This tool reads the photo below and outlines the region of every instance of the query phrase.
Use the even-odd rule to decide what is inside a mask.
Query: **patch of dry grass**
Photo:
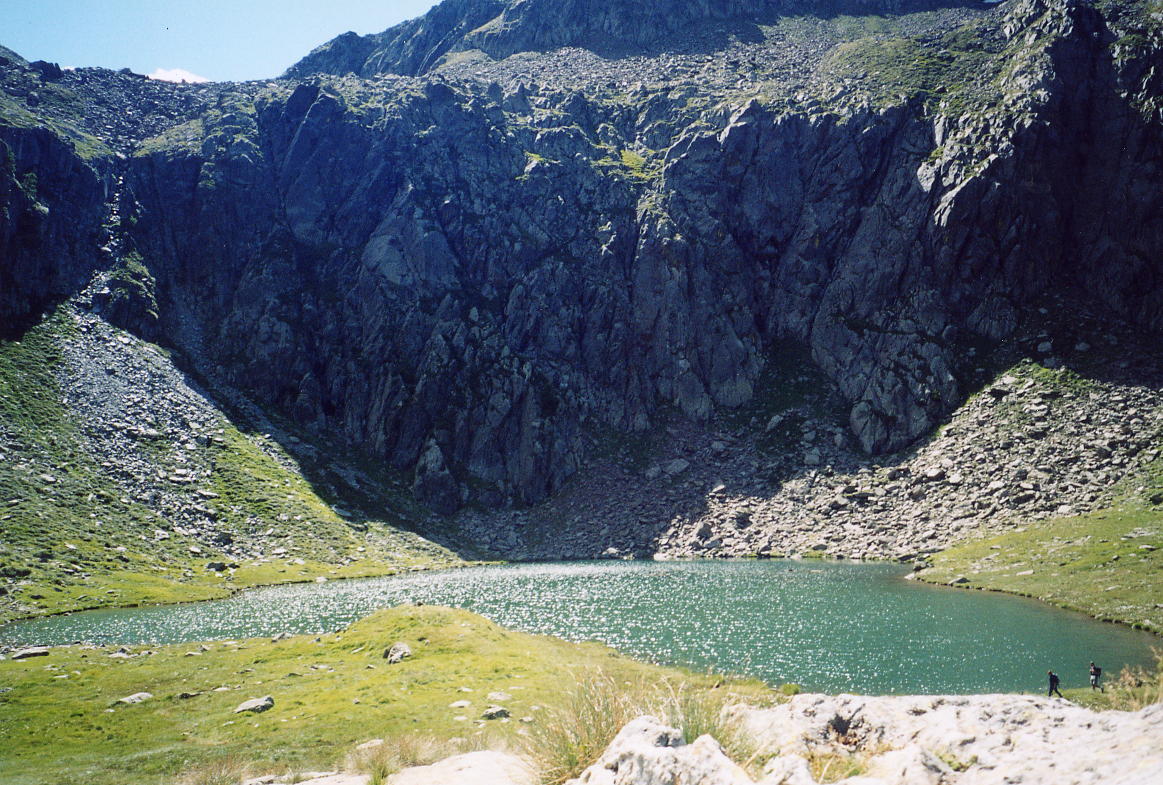
[[[638,681],[619,680],[602,669],[586,673],[564,691],[561,701],[547,708],[539,722],[532,726],[525,740],[524,753],[533,763],[543,785],[560,785],[594,763],[620,730],[634,718],[650,715],[679,730],[688,743],[703,735],[710,735],[721,745],[728,756],[746,768],[755,761],[755,751],[724,710],[730,703],[737,702],[740,696],[717,683],[701,684],[684,680]]]

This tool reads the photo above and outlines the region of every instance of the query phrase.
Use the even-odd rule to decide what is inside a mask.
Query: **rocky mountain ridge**
[[[726,49],[610,57],[575,47],[500,59],[451,61],[427,76],[327,77],[239,85],[159,86],[125,73],[58,72],[5,58],[4,190],[5,314],[26,319],[132,254],[149,279],[110,316],[121,326],[180,349],[189,363],[300,425],[305,436],[358,445],[366,458],[410,475],[412,492],[437,512],[537,504],[560,492],[614,432],[645,437],[673,415],[701,425],[793,388],[806,367],[818,367],[835,406],[813,431],[879,455],[915,445],[983,382],[977,369],[1039,304],[1078,303],[1132,330],[1158,328],[1159,142],[1158,25],[1148,6],[1013,0],[997,10],[956,6],[855,25],[828,17],[772,21],[757,41],[733,32]],[[489,3],[446,3],[433,11],[468,29]],[[158,106],[134,118],[115,96],[146,96]],[[538,19],[562,4],[521,3],[503,11]],[[634,536],[603,547],[634,552],[653,541]],[[866,551],[870,555],[902,552],[910,536]],[[1066,482],[1057,505],[1087,505]],[[789,497],[811,527],[819,514]],[[730,5],[690,4],[693,14]],[[951,532],[943,513],[931,528]]]
[[[479,54],[499,61],[521,52],[547,52],[565,47],[583,48],[603,56],[621,57],[644,52],[673,52],[684,48],[711,52],[722,48],[732,37],[752,41],[764,37],[760,27],[786,17],[866,16],[927,11],[952,5],[981,8],[973,1],[954,4],[931,0],[697,0],[690,2],[673,0],[639,3],[628,0],[444,0],[423,16],[369,37],[348,32],[320,46],[285,72],[287,77],[302,78],[317,74],[352,74],[365,77],[388,73],[419,76],[458,58]]]

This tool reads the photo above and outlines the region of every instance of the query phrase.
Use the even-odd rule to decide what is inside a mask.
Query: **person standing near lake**
[[[1050,670],[1048,671],[1049,687],[1047,696],[1051,698],[1056,692],[1059,697],[1064,697],[1059,689],[1060,680],[1057,674]]]
[[[1092,661],[1089,666],[1089,678],[1092,689],[1098,689],[1102,692],[1106,692],[1100,683],[1102,669]]]

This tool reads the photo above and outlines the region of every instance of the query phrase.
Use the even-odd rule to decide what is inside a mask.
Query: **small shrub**
[[[605,672],[592,672],[567,691],[560,705],[546,709],[539,723],[532,726],[524,750],[533,763],[543,785],[558,785],[578,775],[596,760],[624,725],[644,712],[641,686],[619,684]]]
[[[977,763],[978,759],[977,756],[972,756],[966,760],[961,759],[957,755],[950,751],[937,751],[936,756],[954,771],[959,773],[967,770]]]
[[[732,696],[730,692],[698,687],[687,681],[649,683],[641,682],[619,682],[602,671],[595,671],[568,690],[560,704],[547,710],[539,723],[531,727],[524,750],[538,772],[542,785],[557,785],[577,776],[596,761],[620,730],[631,720],[649,714],[681,731],[684,739],[688,743],[703,735],[709,735],[717,741],[727,755],[746,769],[756,761],[755,747],[739,732],[737,723],[724,711]]]
[[[861,775],[865,772],[866,760],[864,756],[841,752],[831,751],[824,752],[813,752],[808,757],[808,765],[815,781],[819,783],[830,783]]]
[[[753,740],[744,733],[739,722],[726,711],[731,699],[730,693],[722,692],[694,691],[690,684],[680,683],[677,688],[667,684],[669,692],[652,713],[662,718],[667,723],[681,730],[685,741],[689,743],[704,735],[709,735],[718,742],[727,756],[758,779],[763,761]]]
[[[1118,677],[1108,684],[1109,704],[1111,708],[1127,711],[1137,711],[1155,703],[1163,702],[1163,648],[1152,648],[1155,664],[1154,673],[1142,667],[1131,668],[1124,666]]]
[[[428,765],[455,753],[447,743],[426,735],[411,734],[391,738],[378,745],[353,752],[349,757],[347,768],[369,775],[371,785],[383,785],[387,778],[401,770],[409,767]]]
[[[239,785],[248,775],[248,767],[239,758],[233,756],[210,761],[184,772],[177,781],[178,785]]]

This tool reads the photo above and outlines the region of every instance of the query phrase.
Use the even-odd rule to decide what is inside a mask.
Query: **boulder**
[[[483,719],[490,720],[506,718],[510,717],[510,712],[504,707],[494,705],[487,708],[485,710],[481,715]]]
[[[237,714],[249,712],[252,713],[261,713],[273,708],[274,704],[273,697],[268,695],[261,698],[248,700],[240,704],[236,708],[233,713]]]
[[[271,775],[245,780],[241,785],[289,785],[289,783],[298,783],[298,785],[369,785],[370,776],[362,774],[330,772],[306,772],[298,774],[293,777]]]
[[[383,658],[387,660],[389,664],[396,664],[407,658],[412,656],[412,651],[406,643],[400,642],[395,643],[384,652]]]
[[[690,744],[685,744],[680,731],[664,725],[655,717],[643,716],[626,725],[596,762],[576,779],[569,781],[569,785],[673,785],[677,783],[697,783],[701,785],[753,785],[751,778],[725,755],[718,743],[708,735],[701,736]]]
[[[130,705],[141,703],[154,697],[152,694],[147,692],[138,692],[120,699],[116,702],[123,704]]]
[[[1156,781],[1163,766],[1163,703],[1135,712],[1096,712],[1062,701],[1027,695],[920,696],[832,696],[800,694],[780,706],[764,709],[736,707],[729,710],[760,754],[767,751],[808,756],[822,751],[868,755],[867,778],[894,785],[974,784],[1020,782],[1026,785],[1056,785],[1067,782],[1108,783],[1146,783]],[[834,717],[850,718],[851,725],[842,739],[828,726]]]
[[[20,649],[12,653],[11,660],[19,660],[37,657],[49,656],[50,651],[49,647],[27,647],[29,648]]]

